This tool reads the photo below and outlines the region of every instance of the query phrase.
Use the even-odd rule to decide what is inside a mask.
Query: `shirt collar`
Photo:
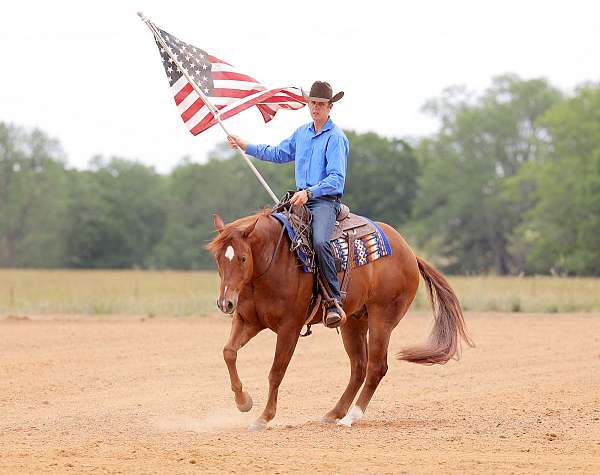
[[[319,132],[319,134],[329,130],[333,127],[333,123],[330,116]],[[314,121],[310,123],[310,129],[316,136],[317,134],[314,125]]]

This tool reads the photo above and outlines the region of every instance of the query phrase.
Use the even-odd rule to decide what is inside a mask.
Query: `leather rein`
[[[267,267],[259,276],[255,277],[255,281],[261,277],[265,274],[267,273],[273,263],[275,256],[277,253],[282,240],[285,233],[285,227],[282,223],[282,229],[279,236],[275,249],[270,259],[269,263]]]
[[[266,269],[258,276],[254,279],[258,279],[268,272],[274,260],[275,255],[276,255],[282,240],[285,233],[285,225],[282,224],[282,229],[279,236],[275,249],[271,257],[268,265]],[[289,201],[294,192],[287,192],[283,199],[277,204],[273,207],[272,212],[273,213],[280,211],[285,210],[286,207],[290,206]]]

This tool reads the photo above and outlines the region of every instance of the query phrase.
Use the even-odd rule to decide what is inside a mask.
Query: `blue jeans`
[[[312,214],[312,235],[313,245],[316,255],[317,266],[328,283],[332,293],[332,297],[339,301],[341,300],[341,296],[339,284],[337,277],[334,258],[331,247],[330,240],[335,224],[337,214],[340,208],[339,202],[320,198],[313,198],[306,203]]]

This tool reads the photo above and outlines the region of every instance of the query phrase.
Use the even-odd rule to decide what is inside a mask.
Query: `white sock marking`
[[[348,411],[348,412],[344,418],[340,419],[337,423],[337,425],[342,425],[347,427],[351,427],[352,423],[353,423],[361,419],[364,415],[364,414],[361,408],[355,405]]]
[[[231,261],[233,258],[235,254],[235,252],[232,246],[228,246],[225,253],[225,257],[229,259]]]

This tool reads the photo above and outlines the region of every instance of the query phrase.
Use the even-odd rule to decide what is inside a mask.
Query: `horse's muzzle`
[[[233,299],[225,298],[217,300],[217,305],[218,307],[223,313],[228,314],[233,314],[236,308],[237,304],[237,295],[232,298]]]

